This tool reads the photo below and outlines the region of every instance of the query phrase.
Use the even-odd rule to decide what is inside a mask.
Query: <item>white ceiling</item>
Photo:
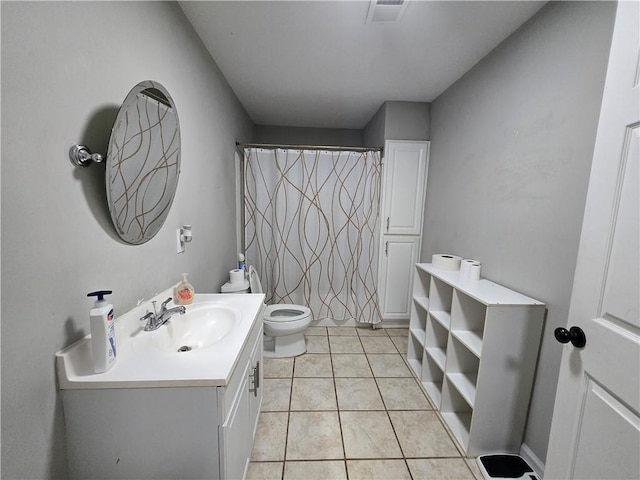
[[[317,1],[180,1],[180,5],[253,121],[259,125],[362,129],[385,101],[406,101],[431,102],[542,7],[547,2],[533,1],[410,1],[401,19],[394,23],[366,23],[370,0]]]

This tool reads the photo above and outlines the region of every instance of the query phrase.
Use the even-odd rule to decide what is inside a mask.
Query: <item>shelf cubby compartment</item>
[[[456,289],[453,295],[452,301],[451,318],[451,331],[453,335],[478,357],[480,357],[482,349],[482,343],[487,307],[483,304]]]
[[[429,301],[428,297],[423,297],[415,296],[414,295],[413,300],[415,307],[424,311],[428,311]]]
[[[410,329],[415,330],[420,330],[424,331],[426,327],[427,319],[428,314],[426,309],[424,309],[414,296],[412,307],[411,305]]]
[[[414,328],[410,328],[409,333],[410,331],[410,340],[417,342],[416,345],[416,351],[420,350],[420,349],[424,348],[426,338],[424,329]]]
[[[470,350],[454,337],[451,337],[447,350],[446,377],[447,382],[451,384],[468,405],[473,408],[475,400],[477,378],[479,367],[479,358],[474,354]]]
[[[408,343],[407,361],[416,375],[419,379],[421,374],[424,350],[424,332],[422,332],[422,342],[420,338],[420,331],[416,330],[410,329]]]
[[[429,311],[429,316],[437,321],[444,328],[448,331],[450,329],[451,317],[450,313],[445,311]]]
[[[428,318],[425,339],[425,351],[443,372],[445,368],[447,343],[448,337],[448,331],[439,323],[431,318]]]
[[[439,406],[441,402],[444,375],[443,371],[435,361],[428,355],[424,358],[421,382],[429,397],[435,406]]]
[[[454,387],[445,381],[443,385],[442,394],[442,401],[440,409],[442,416],[451,430],[451,431],[465,451],[469,442],[469,438],[471,427],[471,423],[473,410]]]
[[[430,283],[429,310],[433,312],[444,312],[451,313],[451,307],[453,291],[453,287],[441,280],[433,276]]]
[[[431,275],[426,271],[418,265],[416,268],[416,273],[414,278],[413,295],[414,298],[420,298],[425,299],[428,304],[431,279]]]

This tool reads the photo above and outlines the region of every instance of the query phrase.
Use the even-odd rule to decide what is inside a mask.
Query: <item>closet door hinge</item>
[[[388,256],[388,247],[389,243],[387,240],[385,243],[385,255]]]
[[[390,221],[390,217],[387,217],[386,220],[386,230],[388,233],[389,229]]]

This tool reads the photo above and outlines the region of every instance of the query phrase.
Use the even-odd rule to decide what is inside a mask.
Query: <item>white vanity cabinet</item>
[[[263,380],[262,365],[263,342],[262,329],[260,329],[260,333],[253,343],[249,361],[240,365],[244,370],[237,378],[240,382],[239,389],[232,388],[224,392],[230,396],[235,392],[235,397],[228,408],[222,409],[221,414],[226,414],[224,422],[219,426],[220,470],[222,479],[243,479],[249,462],[260,409],[263,396],[262,391]]]
[[[411,298],[411,288],[414,266],[418,260],[421,243],[424,203],[427,179],[429,142],[388,140],[385,144],[383,167],[383,187],[381,203],[381,228],[378,285],[379,306],[383,320],[405,320],[409,318]]]
[[[438,410],[468,457],[491,453],[519,453],[526,419],[537,359],[545,312],[545,304],[484,279],[477,281],[460,281],[459,272],[445,271],[433,268],[431,264],[416,264],[415,271],[407,359],[431,400]]]
[[[179,380],[158,380],[151,372],[132,381],[105,381],[104,386],[87,374],[87,388],[78,380],[64,380],[61,386],[66,428],[70,476],[77,479],[240,479],[244,477],[249,462],[263,394],[262,384],[263,296],[253,302],[259,305],[247,320],[246,335],[232,360],[227,379],[189,378],[198,364],[211,358],[203,352],[176,353],[164,372],[159,366],[157,376],[186,377]],[[121,358],[119,368],[123,367],[129,359]],[[65,358],[68,373],[71,359]],[[78,348],[59,356],[72,355]],[[136,363],[146,360],[136,357]],[[114,378],[121,373],[112,372]]]

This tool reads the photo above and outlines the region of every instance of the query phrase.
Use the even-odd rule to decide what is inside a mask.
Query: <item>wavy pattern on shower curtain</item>
[[[288,303],[308,305],[315,320],[328,318],[338,322],[354,319],[365,324],[381,322],[377,299],[377,277],[381,162],[379,152],[369,151],[364,152],[245,148],[244,168],[245,188],[245,244],[247,263],[255,266],[261,278],[268,303]]]

